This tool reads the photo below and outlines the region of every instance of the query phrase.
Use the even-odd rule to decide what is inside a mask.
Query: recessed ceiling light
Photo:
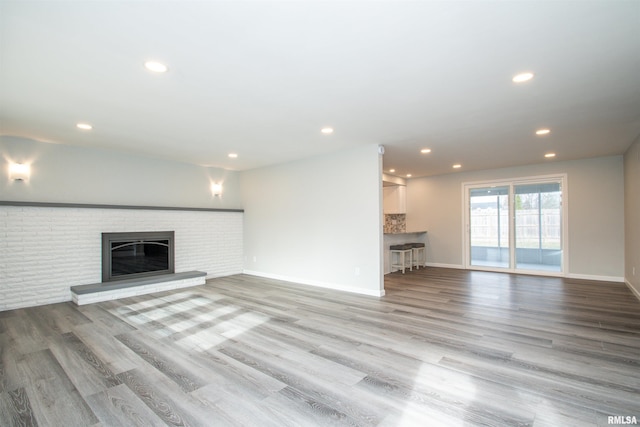
[[[390,173],[394,173],[395,171],[395,169],[390,169],[389,171]]]
[[[520,83],[525,82],[531,80],[534,76],[534,74],[530,72],[526,72],[515,75],[511,80],[515,83]]]
[[[237,158],[238,156],[238,154],[236,153],[229,153],[228,156],[230,158]]]
[[[426,154],[430,153],[431,151],[431,149],[427,148],[425,148],[421,150],[421,153]]]
[[[461,168],[463,166],[460,164],[454,164],[452,167],[455,169]]]
[[[540,129],[535,131],[536,135],[542,136],[547,135],[550,133],[550,129]]]
[[[412,177],[412,174],[407,174],[406,177],[408,178]]]
[[[334,129],[330,127],[326,127],[321,129],[321,133],[326,134],[332,134],[334,131]]]
[[[545,153],[545,158],[552,158],[556,156],[556,154],[554,153],[547,153],[546,155]]]
[[[85,130],[92,130],[93,126],[87,123],[77,123],[76,126],[78,129]]]
[[[150,71],[158,73],[162,73],[167,72],[168,68],[165,64],[155,61],[146,61],[144,64],[145,68]]]

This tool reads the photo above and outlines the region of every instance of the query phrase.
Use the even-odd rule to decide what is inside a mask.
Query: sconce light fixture
[[[30,165],[26,164],[14,163],[9,163],[9,179],[17,181],[28,181],[30,177]]]
[[[222,184],[220,183],[212,183],[211,186],[211,190],[212,194],[214,197],[218,197],[221,196],[222,190]]]

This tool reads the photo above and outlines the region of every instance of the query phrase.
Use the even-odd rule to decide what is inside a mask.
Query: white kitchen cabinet
[[[406,213],[406,186],[396,185],[394,186],[387,186],[383,187],[383,212],[387,214]]]

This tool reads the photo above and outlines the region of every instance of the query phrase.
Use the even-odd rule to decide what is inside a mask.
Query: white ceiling
[[[13,1],[0,0],[0,133],[51,142],[119,150],[204,165],[244,170],[340,150],[364,144],[385,145],[384,168],[417,177],[452,172],[451,165],[458,161],[464,171],[545,162],[544,153],[554,151],[558,160],[622,154],[640,132],[640,2],[636,1],[388,2],[281,2]],[[171,67],[166,74],[154,75],[142,68],[146,59],[159,59]],[[520,71],[534,71],[536,78],[518,86],[510,78]],[[547,137],[535,137],[535,129],[548,126],[553,132]],[[94,131],[79,131],[74,127],[80,121],[92,123]],[[335,128],[333,136],[319,133],[323,125]],[[423,146],[433,149],[429,156],[418,153]],[[228,152],[237,152],[238,159],[228,159]]]

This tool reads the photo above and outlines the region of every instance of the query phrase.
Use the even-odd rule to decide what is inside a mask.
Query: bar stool
[[[425,243],[409,243],[412,248],[412,265],[418,269],[420,266],[425,267],[426,262],[425,249]]]
[[[391,245],[390,247],[391,269],[395,268],[402,269],[402,272],[404,275],[406,267],[412,270],[413,261],[412,259],[413,249],[410,244],[401,244],[399,245]],[[394,262],[394,254],[396,258],[396,262]]]

